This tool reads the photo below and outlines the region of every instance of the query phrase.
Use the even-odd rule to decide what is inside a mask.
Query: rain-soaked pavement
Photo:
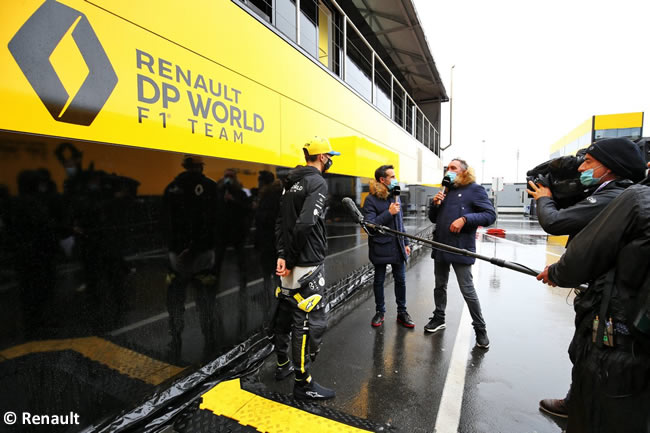
[[[569,385],[570,367],[567,351],[573,327],[572,297],[568,289],[551,288],[526,275],[478,261],[474,267],[475,283],[481,302],[491,344],[489,350],[474,348],[475,339],[470,318],[454,276],[450,275],[446,330],[431,334],[422,330],[433,311],[433,262],[424,256],[407,271],[407,300],[409,312],[416,323],[416,329],[406,329],[397,323],[392,283],[386,287],[386,320],[383,326],[373,329],[369,322],[374,313],[374,300],[371,296],[329,329],[313,372],[317,381],[336,390],[337,397],[323,405],[381,424],[389,424],[401,432],[505,432],[509,433],[562,432],[563,422],[541,413],[538,408],[539,399],[564,397]],[[481,230],[477,244],[477,253],[516,262],[538,270],[557,260],[564,248],[550,243],[536,221],[514,215],[501,217],[495,226],[506,229],[506,238],[490,236]],[[262,370],[261,379],[271,391],[291,393],[292,381],[275,382],[272,375],[275,361],[271,356]]]

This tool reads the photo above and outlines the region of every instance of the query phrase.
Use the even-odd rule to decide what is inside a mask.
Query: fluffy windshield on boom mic
[[[359,223],[359,224],[363,223],[364,218],[363,216],[357,207],[354,201],[348,197],[346,197],[342,199],[343,204],[347,207],[350,214],[354,222]]]
[[[443,189],[443,192],[446,194],[448,192],[449,188],[451,185],[451,179],[448,175],[444,176],[441,184]]]

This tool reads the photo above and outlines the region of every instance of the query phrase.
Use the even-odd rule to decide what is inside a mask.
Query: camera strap
[[[607,319],[607,313],[614,288],[614,284],[616,272],[614,268],[607,273],[604,282],[605,286],[602,293],[599,315],[600,319],[598,326],[596,337],[596,344],[601,349],[604,345],[604,341],[603,341]]]

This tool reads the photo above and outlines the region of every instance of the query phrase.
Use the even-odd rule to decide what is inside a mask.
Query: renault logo
[[[53,118],[58,121],[87,126],[91,124],[104,105],[117,83],[118,79],[112,66],[94,31],[85,15],[78,11],[53,0],[47,0],[24,24],[9,43],[8,48],[27,79]],[[88,71],[79,88],[66,89],[49,58],[62,40],[69,32],[87,67]]]

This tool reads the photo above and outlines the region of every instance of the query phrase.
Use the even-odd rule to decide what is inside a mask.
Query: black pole
[[[363,229],[370,235],[368,228],[375,230],[381,233],[387,232],[392,234],[409,238],[429,245],[434,248],[465,256],[479,259],[501,267],[504,267],[522,273],[536,277],[541,272],[522,265],[494,257],[485,256],[463,249],[458,248],[441,243],[400,232],[385,226],[379,225],[366,220],[354,202],[349,197],[345,197],[341,202],[347,207],[354,222],[360,224]],[[584,284],[577,287],[582,290],[587,289],[587,285]]]
[[[485,256],[463,249],[458,248],[430,240],[411,235],[391,229],[385,226],[383,226],[366,221],[361,224],[380,232],[386,232],[405,237],[430,245],[435,248],[465,256],[487,261],[495,265],[517,271],[528,275],[537,276],[541,271],[534,270],[518,264],[494,257]]]

